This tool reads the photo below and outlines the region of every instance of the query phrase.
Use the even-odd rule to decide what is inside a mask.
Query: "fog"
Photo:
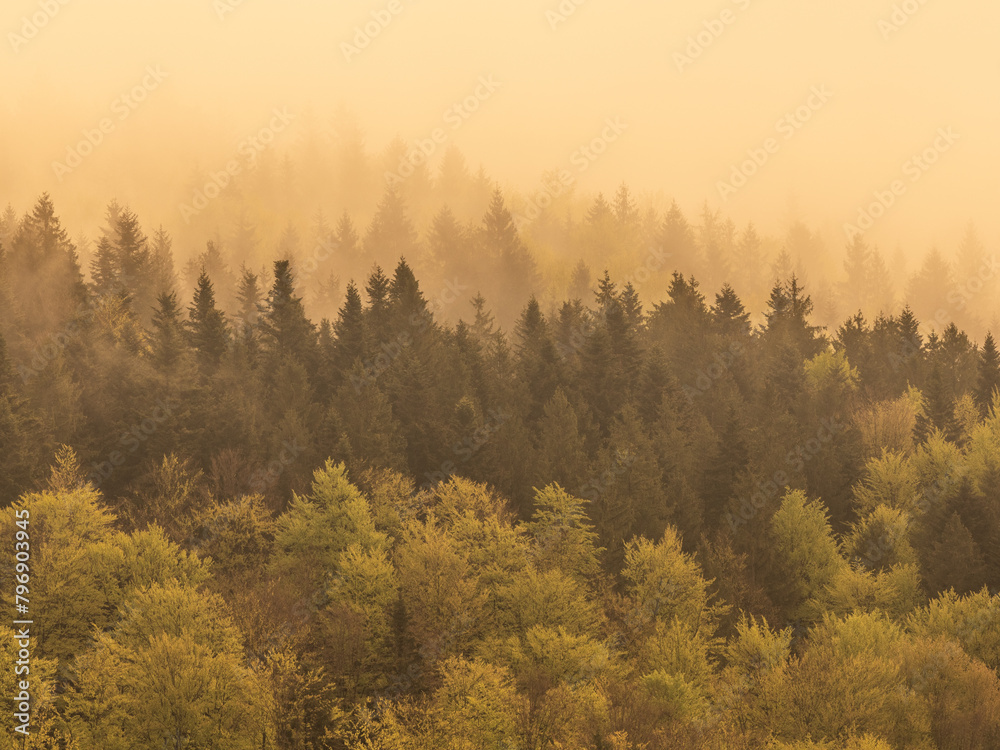
[[[986,0],[962,3],[853,0],[825,4],[774,0],[677,3],[529,0],[485,4],[425,0],[330,4],[312,0],[189,0],[169,3],[116,0],[7,0],[0,21],[5,38],[0,85],[0,201],[23,213],[43,190],[49,192],[71,234],[95,235],[110,199],[130,205],[149,229],[162,225],[180,241],[174,251],[181,262],[214,231],[229,232],[218,213],[191,224],[182,207],[233,159],[245,170],[262,160],[279,166],[292,153],[301,175],[300,190],[256,214],[259,226],[279,228],[322,210],[331,218],[349,208],[363,229],[384,185],[355,191],[372,197],[346,206],[351,190],[325,191],[321,168],[357,127],[369,158],[382,159],[394,138],[430,152],[430,175],[449,146],[461,150],[473,175],[478,169],[522,202],[546,188],[545,174],[567,172],[575,197],[564,209],[579,217],[599,190],[610,195],[624,180],[644,204],[664,211],[673,199],[694,221],[704,202],[741,226],[752,219],[765,235],[783,236],[793,221],[802,221],[820,234],[834,256],[846,243],[845,225],[857,226],[887,257],[901,247],[912,269],[933,245],[950,257],[971,220],[990,249],[1000,234],[995,208],[1000,121],[995,43],[1000,7]],[[437,205],[414,213],[421,235]],[[275,124],[273,141],[255,147],[251,139]]]

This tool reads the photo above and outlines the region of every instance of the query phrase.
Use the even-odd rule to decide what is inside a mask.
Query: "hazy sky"
[[[793,214],[834,234],[898,179],[893,205],[871,224],[870,237],[885,248],[901,244],[921,253],[936,241],[949,249],[965,222],[974,218],[991,246],[1000,238],[996,209],[1000,160],[997,34],[1000,30],[1000,3],[994,1],[892,0],[693,0],[681,3],[573,0],[325,2],[309,0],[6,0],[2,6],[0,196],[23,210],[36,194],[47,189],[69,217],[99,214],[112,193],[127,202],[152,185],[177,185],[197,168],[223,164],[241,139],[269,123],[275,108],[323,120],[343,105],[356,114],[372,149],[381,149],[392,137],[425,138],[440,126],[475,166],[526,192],[539,188],[544,170],[569,169],[584,189],[612,191],[623,178],[639,191],[659,191],[693,214],[705,199],[735,219],[777,228]],[[114,127],[81,166],[59,182],[51,165],[106,117]],[[592,163],[578,150],[608,131],[608,118],[625,127]],[[344,49],[374,14],[390,20],[362,49]],[[457,128],[454,107],[478,89],[485,100]],[[720,186],[754,152],[763,165],[746,164],[750,176],[733,191]],[[145,100],[129,107],[121,95],[146,82]],[[483,75],[496,84],[492,92],[477,83]],[[778,122],[799,107],[795,122]],[[910,161],[930,148],[925,162]],[[177,218],[173,205],[162,216]]]

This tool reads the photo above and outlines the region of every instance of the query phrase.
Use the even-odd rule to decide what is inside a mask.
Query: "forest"
[[[113,201],[97,235],[73,240],[48,195],[0,215],[0,552],[8,583],[19,573],[14,541],[27,526],[31,541],[31,735],[0,734],[1,748],[259,750],[668,750],[950,750],[1000,747],[1000,358],[995,338],[996,264],[971,226],[954,254],[932,249],[919,269],[904,273],[859,235],[849,238],[835,277],[817,264],[820,236],[798,222],[774,240],[707,210],[691,224],[678,207],[643,204],[623,184],[611,199],[595,196],[578,222],[520,217],[503,190],[459,167],[466,207],[414,213],[404,188],[390,186],[365,213],[288,229],[274,242],[257,242],[246,214],[176,257],[172,236]],[[18,643],[15,629],[0,644],[0,693],[16,702]],[[564,247],[560,266],[537,248]],[[15,588],[2,591],[12,613]]]

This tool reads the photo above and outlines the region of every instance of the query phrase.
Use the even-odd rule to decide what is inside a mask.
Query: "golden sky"
[[[705,199],[741,224],[750,218],[773,232],[795,216],[837,238],[879,194],[892,205],[871,221],[870,237],[884,248],[902,246],[922,254],[934,243],[950,248],[966,223],[973,218],[990,246],[1000,238],[996,209],[1000,160],[997,34],[1000,30],[1000,4],[993,0],[839,0],[693,0],[678,3],[596,0],[512,0],[491,3],[450,0],[345,1],[281,0],[5,0],[0,16],[4,47],[0,52],[0,199],[23,211],[40,191],[50,190],[64,216],[92,222],[111,197],[140,206],[153,222],[177,220],[174,198],[158,207],[152,187],[180,186],[194,171],[223,165],[241,140],[270,123],[275,109],[293,112],[299,123],[326,120],[342,106],[356,114],[372,150],[380,150],[395,136],[422,140],[441,127],[468,159],[511,188],[536,190],[545,170],[570,169],[583,189],[611,191],[624,179],[638,191],[655,191],[695,215]],[[108,133],[81,165],[59,181],[52,164],[108,117]],[[604,135],[592,160],[580,151]]]

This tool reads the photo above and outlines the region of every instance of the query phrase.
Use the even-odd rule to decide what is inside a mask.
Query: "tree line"
[[[673,271],[662,300],[646,307],[633,281],[578,273],[577,293],[557,303],[529,295],[509,327],[497,321],[490,300],[521,284],[540,284],[504,195],[495,191],[481,229],[512,272],[486,291],[461,281],[428,293],[405,258],[347,285],[333,316],[311,321],[292,260],[231,273],[213,244],[199,257],[193,290],[181,295],[167,233],[145,234],[135,213],[113,204],[86,279],[77,252],[46,195],[21,219],[6,218],[0,257],[0,494],[10,539],[17,509],[30,509],[39,551],[35,564],[40,682],[36,747],[372,748],[991,747],[1000,735],[998,502],[1000,354],[991,335],[976,343],[952,321],[929,333],[912,308],[851,316],[831,331],[816,324],[812,298],[794,272],[776,280],[756,318],[729,283],[707,296],[695,276]],[[387,220],[370,228],[389,245],[396,234]]]

